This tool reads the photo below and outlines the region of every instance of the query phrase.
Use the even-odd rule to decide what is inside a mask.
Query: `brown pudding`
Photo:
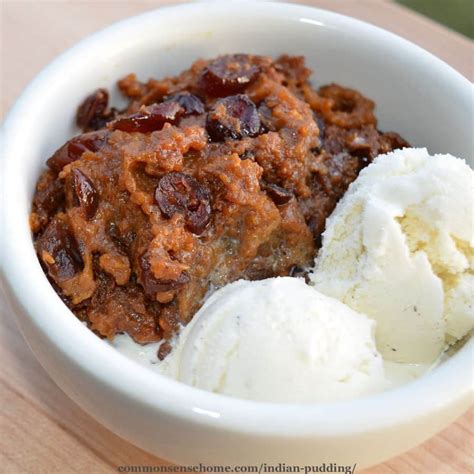
[[[144,343],[166,338],[191,319],[211,286],[220,286],[240,278],[255,279],[294,274],[313,262],[327,216],[363,167],[379,154],[409,145],[396,133],[381,133],[376,127],[373,102],[355,91],[333,84],[314,90],[308,81],[310,74],[302,57],[283,56],[275,61],[268,57],[230,54],[210,61],[199,60],[178,76],[142,83],[132,74],[119,81],[119,88],[130,101],[126,111],[109,108],[107,91],[101,88],[89,96],[77,111],[77,123],[85,132],[69,140],[48,159],[48,170],[41,175],[34,198],[31,222],[37,254],[54,288],[74,313],[99,335],[110,338],[125,331],[137,342]]]

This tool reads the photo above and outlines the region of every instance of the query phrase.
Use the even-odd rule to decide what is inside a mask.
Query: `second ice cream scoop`
[[[238,281],[219,290],[212,295],[181,334],[174,349],[160,366],[160,371],[190,385],[214,392],[248,399],[281,402],[306,403],[354,398],[385,388],[383,361],[376,349],[374,339],[374,322],[343,304],[314,290],[301,279],[286,277],[255,281]]]
[[[465,162],[450,155],[429,155],[426,149],[403,149],[379,157],[359,175],[326,223],[322,248],[316,260],[312,281],[318,290],[343,302],[355,310],[362,312],[377,321],[376,339],[378,348],[385,359],[398,362],[419,363],[431,363],[436,360],[445,347],[466,335],[474,326],[474,238],[473,233],[474,185],[474,173]]]

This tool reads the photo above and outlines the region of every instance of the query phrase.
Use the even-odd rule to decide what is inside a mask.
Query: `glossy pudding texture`
[[[108,106],[108,92],[101,88],[87,97],[77,112],[77,123],[85,132],[69,140],[47,160],[48,168],[38,180],[31,217],[31,226],[39,259],[54,288],[76,316],[102,337],[113,338],[116,333],[128,333],[136,342],[145,343],[169,338],[182,324],[186,324],[199,309],[208,290],[239,279],[258,280],[276,276],[295,275],[312,264],[318,248],[325,221],[358,173],[379,154],[409,145],[397,134],[378,131],[373,102],[356,91],[332,84],[316,89],[309,84],[310,71],[305,67],[304,58],[284,56],[277,59],[239,54],[222,56],[212,60],[199,60],[180,75],[142,83],[132,74],[119,81],[120,91],[130,100],[127,109],[119,111]],[[162,344],[160,357],[164,357],[170,345]]]

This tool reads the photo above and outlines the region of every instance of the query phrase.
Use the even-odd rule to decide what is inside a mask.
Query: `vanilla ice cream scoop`
[[[323,238],[323,245],[316,260],[312,281],[316,289],[345,303],[356,311],[360,311],[377,321],[376,338],[378,348],[385,359],[398,362],[430,363],[436,360],[446,345],[464,337],[474,326],[474,238],[473,234],[474,184],[473,171],[465,162],[450,155],[429,155],[426,149],[403,149],[379,157],[361,173],[340,202],[327,222]]]
[[[181,333],[173,350],[158,368],[161,372],[190,385],[213,392],[247,399],[278,402],[294,402],[305,403],[353,398],[384,389],[385,383],[383,362],[374,344],[374,322],[334,299],[322,294],[305,284],[303,279],[281,277],[258,281],[238,281],[215,292]]]

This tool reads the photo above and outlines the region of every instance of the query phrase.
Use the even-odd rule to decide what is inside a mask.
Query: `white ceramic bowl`
[[[21,330],[40,362],[60,387],[88,413],[119,435],[146,450],[176,463],[258,464],[262,462],[312,465],[322,462],[357,463],[360,468],[377,463],[416,445],[450,423],[468,407],[472,396],[473,340],[429,375],[398,389],[356,401],[309,405],[283,405],[240,400],[201,391],[151,373],[121,355],[87,329],[66,308],[47,281],[36,258],[28,226],[28,216],[35,183],[47,157],[68,138],[77,132],[72,122],[77,104],[96,86],[113,87],[117,78],[135,70],[141,78],[177,73],[195,59],[228,52],[246,52],[276,55],[284,52],[304,55],[315,72],[314,83],[338,82],[356,88],[375,100],[381,129],[398,131],[414,145],[427,146],[431,152],[448,152],[471,160],[472,146],[472,91],[470,83],[447,65],[411,43],[370,25],[323,10],[285,4],[224,2],[205,4],[198,3],[157,10],[120,22],[82,41],[48,66],[27,88],[5,121],[1,171],[2,184],[1,239],[4,285]]]

